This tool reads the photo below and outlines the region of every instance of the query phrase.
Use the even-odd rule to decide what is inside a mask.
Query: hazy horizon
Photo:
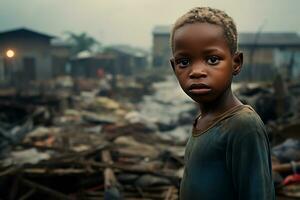
[[[263,31],[274,32],[295,32],[300,33],[300,12],[298,11],[300,7],[300,0],[294,0],[232,0],[228,1],[206,0],[199,1],[193,0],[184,1],[176,0],[170,1],[148,0],[111,0],[107,1],[103,0],[29,0],[22,1],[12,0],[1,0],[0,7],[0,31],[24,27],[45,33],[57,36],[61,36],[66,31],[71,31],[77,33],[86,32],[95,38],[104,45],[117,44],[127,44],[150,49],[152,44],[152,31],[155,25],[171,25],[181,15],[191,8],[197,6],[209,6],[223,10],[233,17],[237,25],[239,32],[256,32],[263,23]]]

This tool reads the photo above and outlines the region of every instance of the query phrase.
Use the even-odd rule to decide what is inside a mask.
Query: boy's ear
[[[171,58],[170,61],[170,63],[172,67],[173,71],[175,71],[175,62],[174,58]]]
[[[240,73],[243,63],[243,53],[241,52],[236,52],[233,56],[233,75],[236,75]]]

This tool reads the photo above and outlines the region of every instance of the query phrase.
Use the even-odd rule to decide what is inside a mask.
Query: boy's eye
[[[220,62],[220,58],[217,56],[209,56],[207,59],[207,63],[210,65],[216,65]]]
[[[182,58],[184,59],[180,59],[176,60],[176,65],[177,65],[182,68],[186,67],[190,64],[190,60],[186,58]]]

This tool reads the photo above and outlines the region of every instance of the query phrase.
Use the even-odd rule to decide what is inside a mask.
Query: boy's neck
[[[219,97],[219,98],[212,102],[204,103],[199,103],[200,108],[201,112],[201,116],[204,117],[208,115],[218,116],[218,115],[222,114],[228,110],[234,107],[242,104],[233,94],[230,87],[228,90],[224,92],[222,96]]]

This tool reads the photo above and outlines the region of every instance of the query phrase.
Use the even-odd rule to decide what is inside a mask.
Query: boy
[[[243,60],[243,54],[237,51],[237,30],[232,18],[222,11],[206,7],[196,7],[178,19],[173,28],[170,38],[173,56],[170,62],[180,85],[186,94],[200,105],[201,115],[195,121],[192,134],[187,144],[185,159],[186,165],[180,189],[180,200],[270,200],[275,199],[270,156],[270,149],[265,128],[260,118],[250,106],[243,105],[233,94],[231,90],[232,77],[240,72]]]

